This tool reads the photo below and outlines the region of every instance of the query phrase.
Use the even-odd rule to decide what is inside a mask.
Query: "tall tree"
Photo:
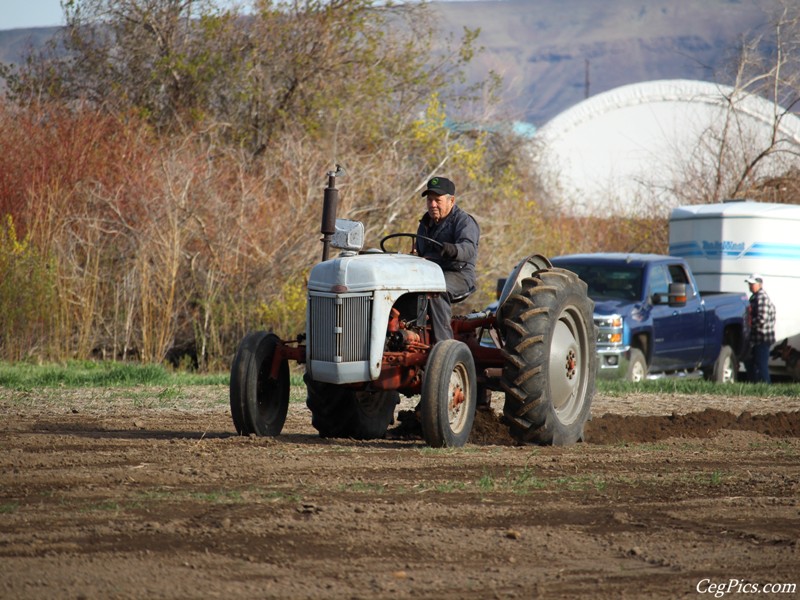
[[[455,103],[479,97],[478,89],[464,89],[464,67],[472,59],[477,32],[466,30],[462,41],[443,44],[428,5],[379,3],[375,0],[255,0],[249,13],[220,9],[208,0],[65,0],[64,5],[66,24],[61,38],[41,54],[30,56],[23,68],[7,77],[11,94],[21,101],[44,98],[65,101],[86,99],[119,116],[132,110],[150,120],[159,130],[174,130],[201,125],[213,128],[227,142],[243,143],[254,152],[270,142],[278,132],[298,129],[313,136],[335,133],[343,128],[359,134],[366,145],[381,138],[420,108],[432,90],[437,90]]]

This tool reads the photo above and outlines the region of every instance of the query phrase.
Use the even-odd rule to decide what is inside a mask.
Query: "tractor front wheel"
[[[276,351],[281,342],[277,335],[261,331],[249,334],[241,343],[231,369],[230,398],[233,421],[238,433],[242,435],[277,436],[281,431],[285,422],[288,410],[290,384],[288,362],[282,359],[276,379],[271,377],[272,366]]]
[[[307,406],[312,414],[312,423],[321,437],[328,438],[380,439],[384,437],[389,426],[393,421],[395,408],[399,402],[399,394],[395,391],[359,391],[333,384],[313,381],[307,375],[304,377],[307,389]]]
[[[358,392],[355,396],[355,417],[350,424],[350,433],[352,438],[364,440],[384,438],[389,427],[394,421],[394,411],[400,400],[398,391],[379,391],[377,392]]]
[[[477,402],[477,387],[474,361],[468,346],[462,342],[450,339],[442,341],[434,345],[427,362],[421,393],[420,418],[424,440],[432,447],[461,447],[468,441],[474,420]]]
[[[245,408],[247,401],[247,370],[250,359],[263,332],[252,332],[247,334],[240,343],[233,361],[231,368],[229,390],[231,415],[235,429],[239,435],[248,435],[253,432],[250,428],[249,422],[245,417]]]

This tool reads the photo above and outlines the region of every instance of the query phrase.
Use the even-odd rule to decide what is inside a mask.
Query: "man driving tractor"
[[[480,229],[475,219],[469,214],[456,205],[455,186],[451,180],[443,177],[433,177],[428,181],[426,190],[421,195],[426,198],[427,211],[420,220],[418,228],[415,249],[417,254],[438,264],[443,270],[447,291],[430,300],[431,323],[436,341],[454,338],[451,326],[451,304],[463,300],[476,290],[476,275],[475,266],[477,261]],[[427,238],[439,243],[432,243]]]

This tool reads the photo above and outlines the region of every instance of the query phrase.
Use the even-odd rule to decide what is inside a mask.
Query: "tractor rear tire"
[[[519,442],[551,445],[567,445],[583,440],[585,422],[589,420],[596,373],[596,332],[593,320],[593,301],[587,297],[587,285],[573,273],[564,269],[552,268],[538,271],[521,282],[521,290],[508,298],[501,327],[505,342],[503,353],[505,361],[501,383],[505,393],[504,418],[513,437]]]
[[[322,438],[351,438],[364,440],[384,438],[389,426],[394,421],[394,411],[399,401],[399,394],[395,391],[363,392],[333,384],[312,381],[304,375],[307,391],[307,406],[312,414],[312,424]]]
[[[420,414],[423,438],[430,447],[461,447],[467,442],[473,425],[477,403],[477,386],[474,360],[468,346],[462,342],[450,339],[435,344],[428,359],[422,384]]]

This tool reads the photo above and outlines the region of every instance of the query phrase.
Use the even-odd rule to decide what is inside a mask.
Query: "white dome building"
[[[759,160],[751,177],[764,177],[782,174],[792,167],[800,167],[800,119],[761,97],[736,92],[733,88],[706,82],[687,80],[664,80],[627,85],[592,97],[563,112],[536,132],[537,170],[553,199],[579,214],[665,215],[676,206],[705,198],[718,201],[726,197],[751,162],[768,147],[774,150],[769,156]],[[698,197],[686,198],[688,190],[694,190]]]

